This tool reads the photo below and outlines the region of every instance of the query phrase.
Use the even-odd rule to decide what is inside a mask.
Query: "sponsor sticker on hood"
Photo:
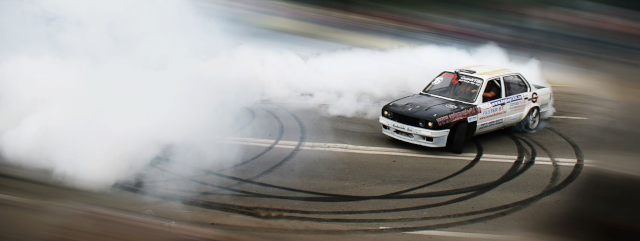
[[[439,126],[440,126],[460,120],[466,118],[470,116],[477,115],[482,112],[480,107],[473,107],[468,109],[467,109],[449,114],[438,118],[436,120]]]

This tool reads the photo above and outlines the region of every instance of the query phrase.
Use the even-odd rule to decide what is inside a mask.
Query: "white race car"
[[[431,147],[449,147],[454,153],[461,153],[465,142],[470,137],[503,128],[518,125],[527,130],[533,130],[537,128],[540,122],[541,113],[548,111],[552,93],[550,87],[531,84],[520,74],[508,69],[479,65],[466,67],[450,71],[444,71],[429,83],[422,92],[396,100],[384,106],[379,121],[382,125],[382,132],[393,138],[415,144]]]

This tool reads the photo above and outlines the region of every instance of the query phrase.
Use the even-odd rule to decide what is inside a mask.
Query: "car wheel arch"
[[[527,131],[533,131],[533,129],[535,129],[539,126],[541,119],[541,111],[540,113],[541,108],[538,106],[532,106],[532,107],[527,109],[527,112],[525,112],[524,116],[521,121],[517,122],[522,127],[519,127]],[[534,109],[538,110],[538,116],[537,114],[538,122],[535,128],[529,130],[529,127],[527,127],[525,121],[529,121],[528,120],[530,114]]]

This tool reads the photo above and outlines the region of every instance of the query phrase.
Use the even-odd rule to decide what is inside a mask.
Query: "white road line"
[[[522,237],[507,235],[486,234],[476,233],[456,232],[442,231],[429,230],[427,231],[404,232],[408,234],[413,234],[433,236],[464,238],[481,239],[500,240],[518,240]]]
[[[586,120],[589,119],[584,117],[580,117],[564,116],[550,116],[549,118],[566,119],[571,119],[582,120]]]
[[[344,144],[330,143],[325,143],[305,142],[301,149],[306,150],[328,151],[337,152],[363,154],[386,155],[412,157],[437,159],[460,160],[468,161],[474,157],[475,153],[467,153],[459,155],[436,155],[416,153],[404,149],[364,146],[360,146]],[[227,143],[243,145],[269,147],[275,140],[249,138],[228,138]],[[483,154],[481,161],[488,162],[512,163],[516,160],[517,156],[487,154]],[[280,141],[274,148],[281,148],[292,149],[296,147],[297,142],[293,141]],[[556,158],[557,165],[562,166],[572,166],[576,163],[576,159]],[[546,157],[536,157],[536,164],[549,165],[553,165],[550,158]]]

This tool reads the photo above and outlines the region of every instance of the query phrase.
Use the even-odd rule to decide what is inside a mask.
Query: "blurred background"
[[[271,29],[336,40],[349,42],[355,45],[383,48],[393,47],[402,44],[434,43],[443,45],[466,46],[494,42],[503,47],[520,51],[524,54],[540,57],[555,57],[577,61],[589,59],[632,64],[637,64],[638,49],[636,40],[638,35],[636,4],[632,1],[465,1],[356,1],[323,1],[237,1],[229,2],[238,10],[250,10],[250,15],[237,15],[237,21],[246,21],[253,24],[260,23]],[[380,40],[358,40],[346,33],[356,36],[371,36]],[[320,28],[333,28],[333,31],[316,31],[302,26],[313,26]],[[258,20],[260,15],[268,16],[272,20],[262,21]],[[290,21],[285,21],[278,18],[285,18]]]
[[[588,117],[590,121],[567,131],[581,147],[587,160],[597,160],[590,172],[583,174],[581,185],[575,185],[571,195],[565,202],[570,203],[564,211],[545,216],[525,239],[558,240],[640,240],[640,209],[636,205],[640,199],[640,149],[640,121],[640,1],[573,0],[561,1],[483,1],[461,0],[434,1],[402,0],[391,1],[375,0],[272,0],[191,0],[196,10],[206,15],[221,17],[229,23],[226,30],[235,34],[249,36],[264,44],[289,45],[293,39],[296,43],[292,48],[303,56],[314,56],[316,49],[359,48],[383,50],[432,44],[467,49],[493,43],[507,50],[511,58],[517,60],[538,59],[544,77],[554,90],[554,96],[563,108],[557,108],[556,116]],[[119,196],[118,191],[86,192],[60,185],[48,170],[25,169],[4,163],[0,172],[0,236],[4,240],[264,240],[284,239],[323,240],[327,236],[263,236],[259,234],[245,234],[177,224],[167,219],[155,218],[153,212],[133,215],[122,210],[148,201]],[[332,237],[332,239],[358,239],[377,240],[371,236]],[[3,1],[0,8],[7,8],[16,1]],[[436,239],[451,240],[447,239],[437,235]]]
[[[542,74],[557,92],[574,91],[589,97],[582,104],[590,105],[589,112],[599,118],[599,123],[591,129],[581,131],[590,137],[586,139],[586,149],[593,150],[594,159],[608,159],[608,166],[631,173],[640,173],[640,165],[636,162],[637,144],[640,140],[638,124],[638,109],[640,84],[638,80],[640,55],[638,2],[630,1],[435,1],[360,1],[356,0],[326,1],[228,1],[215,7],[225,9],[226,16],[234,21],[271,30],[367,48],[384,49],[432,44],[470,49],[483,44],[494,43],[508,50],[510,57],[517,60],[533,58],[540,60]],[[574,109],[558,110],[557,115],[581,115]],[[211,6],[209,1],[196,1],[203,6]]]

